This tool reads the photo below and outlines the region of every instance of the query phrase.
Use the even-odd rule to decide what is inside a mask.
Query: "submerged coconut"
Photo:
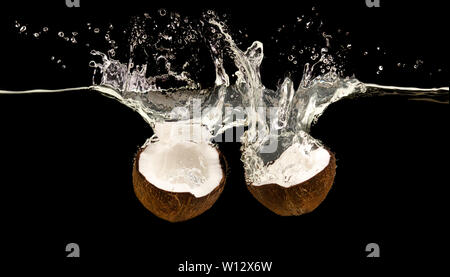
[[[171,139],[164,139],[146,145],[138,152],[135,158],[133,170],[133,181],[135,194],[143,205],[154,214],[159,217],[172,222],[184,221],[197,216],[209,209],[215,202],[223,190],[226,179],[226,173],[227,165],[224,157],[219,150],[207,142],[201,141],[194,142],[189,140]]]
[[[304,214],[312,211],[319,206],[328,193],[333,183],[336,171],[336,162],[334,154],[324,148],[317,148],[306,155],[301,149],[300,145],[294,144],[287,149],[275,162],[267,167],[266,177],[261,179],[258,183],[249,183],[247,187],[253,196],[263,205],[278,215],[287,216]]]

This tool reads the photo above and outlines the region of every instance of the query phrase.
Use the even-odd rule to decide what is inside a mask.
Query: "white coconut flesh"
[[[253,185],[258,186],[269,184],[277,184],[284,187],[290,187],[311,179],[313,177],[323,170],[329,163],[330,159],[330,154],[325,148],[318,148],[307,153],[299,143],[295,143],[285,150],[280,156],[280,157],[271,164],[265,168],[263,175],[258,182],[253,183]]]
[[[221,182],[223,174],[218,152],[214,147],[205,142],[200,143],[185,141],[172,142],[164,141],[159,141],[150,144],[141,152],[139,160],[139,171],[146,179],[149,182],[160,189],[167,191],[180,193],[185,192],[193,194],[197,198],[207,195],[213,191]]]

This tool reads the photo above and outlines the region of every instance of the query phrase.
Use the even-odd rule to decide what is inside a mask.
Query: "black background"
[[[202,215],[186,222],[173,224],[156,218],[142,206],[134,195],[131,179],[132,162],[137,149],[153,133],[140,116],[117,102],[90,91],[43,95],[0,95],[0,177],[2,221],[2,250],[7,264],[18,263],[16,269],[56,268],[61,265],[67,270],[93,270],[113,272],[119,269],[137,270],[148,276],[162,276],[154,272],[176,273],[179,264],[186,260],[199,263],[218,263],[222,261],[273,261],[273,273],[294,272],[292,276],[301,276],[308,267],[318,274],[328,270],[365,268],[363,272],[394,267],[401,270],[431,269],[430,263],[439,264],[443,247],[444,224],[447,220],[445,188],[448,184],[448,116],[448,105],[413,101],[400,97],[344,99],[330,106],[312,130],[312,135],[320,139],[336,153],[338,168],[334,185],[325,201],[312,213],[297,217],[280,217],[267,210],[252,197],[245,186],[238,142],[219,145],[230,165],[231,173],[224,191],[214,206]],[[316,4],[330,23],[350,31],[354,45],[371,46],[381,44],[391,51],[385,59],[393,59],[399,54],[412,60],[420,56],[435,74],[431,77],[425,72],[402,72],[386,69],[382,76],[376,76],[373,69],[378,57],[362,60],[355,54],[348,66],[361,81],[424,87],[448,86],[448,45],[445,40],[448,34],[442,5],[438,6],[437,1],[381,3],[381,7],[369,9],[360,1],[329,3],[289,3],[288,2],[246,5],[230,2],[216,10],[231,13],[237,25],[246,27],[252,39],[264,39],[266,31]],[[134,1],[108,1],[82,2],[79,9],[67,9],[62,1],[43,3],[22,1],[11,7],[2,7],[1,31],[2,39],[0,89],[64,88],[90,85],[92,72],[87,65],[89,51],[76,49],[66,58],[71,66],[63,71],[48,60],[49,45],[20,39],[12,25],[15,18],[26,19],[30,22],[61,22],[66,25],[76,21],[95,18],[100,21],[115,18],[126,23],[129,15],[144,12],[160,4]],[[81,259],[66,259],[65,244],[77,242],[81,249]],[[365,246],[372,241],[381,246],[381,257],[377,259],[366,258]],[[203,9],[189,3],[162,3],[175,6],[182,12],[194,14]],[[270,75],[272,71],[263,66],[263,74]],[[438,67],[443,69],[442,74],[435,73]]]

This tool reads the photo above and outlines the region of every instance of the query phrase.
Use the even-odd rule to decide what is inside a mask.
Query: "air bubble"
[[[62,38],[63,36],[64,38],[64,34],[61,30],[59,33],[58,31],[58,36]]]
[[[25,32],[27,28],[25,27],[27,26],[22,26],[21,28],[20,26],[20,31],[21,33]]]
[[[36,38],[38,38],[40,35],[40,33],[35,33],[32,35]]]
[[[383,70],[383,66],[381,65],[377,68],[381,71]]]
[[[100,31],[100,29],[99,28],[95,28],[94,31],[94,33],[99,33]]]
[[[48,32],[49,28],[47,27],[43,27],[42,31],[44,32]]]

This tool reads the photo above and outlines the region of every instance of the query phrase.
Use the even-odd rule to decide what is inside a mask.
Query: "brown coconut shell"
[[[287,188],[276,184],[270,184],[259,186],[255,186],[251,184],[247,185],[248,189],[255,198],[263,205],[275,213],[282,216],[286,216],[301,215],[312,211],[319,206],[326,197],[334,181],[336,170],[336,160],[334,154],[329,151],[330,155],[330,160],[328,165],[320,172],[311,178],[301,183]]]
[[[140,149],[135,157],[132,176],[133,180],[134,191],[138,199],[144,206],[146,208],[156,216],[171,222],[176,222],[185,221],[201,214],[210,208],[216,201],[222,192],[226,181],[227,173],[227,161],[220,151],[218,150],[220,162],[222,168],[223,176],[218,186],[211,192],[209,194],[199,198],[188,192],[179,193],[166,191],[159,188],[148,182],[144,176],[139,172],[139,161],[140,155],[143,149]]]

